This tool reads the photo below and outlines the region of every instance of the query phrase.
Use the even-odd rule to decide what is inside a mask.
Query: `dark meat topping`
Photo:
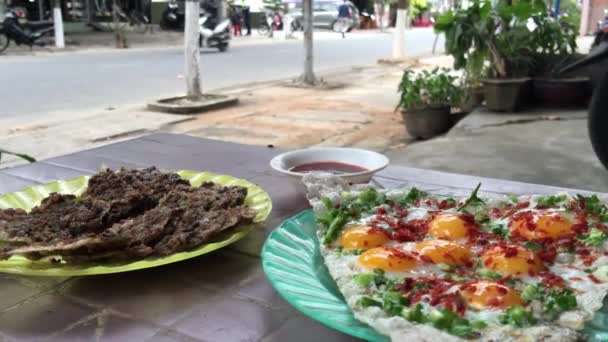
[[[104,171],[92,177],[87,190],[79,199],[71,195],[51,194],[28,214],[21,210],[0,210],[0,239],[12,243],[0,251],[0,258],[18,254],[34,259],[50,256],[61,256],[69,262],[81,262],[105,259],[125,259],[155,255],[167,255],[193,248],[207,241],[215,234],[243,223],[251,223],[257,213],[244,204],[248,189],[238,186],[222,186],[209,182],[195,188],[176,174],[162,173],[153,168],[142,170]]]

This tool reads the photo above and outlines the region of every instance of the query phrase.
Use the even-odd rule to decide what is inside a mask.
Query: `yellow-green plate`
[[[48,261],[32,261],[20,256],[14,256],[7,260],[0,260],[0,272],[28,275],[51,276],[67,276],[92,275],[123,272],[159,266],[184,260],[205,254],[233,243],[247,235],[257,224],[263,222],[269,215],[272,209],[272,203],[269,195],[259,187],[245,180],[226,175],[222,175],[206,172],[183,170],[177,172],[181,177],[189,181],[194,186],[198,186],[205,181],[210,181],[223,185],[237,185],[247,187],[248,191],[245,203],[258,212],[253,224],[240,226],[218,235],[212,242],[203,245],[192,251],[178,253],[164,257],[151,257],[128,263],[98,263],[86,265],[68,265],[64,263],[56,263]],[[0,209],[21,208],[28,211],[39,203],[52,192],[79,195],[85,192],[90,176],[83,176],[73,179],[56,181],[48,184],[33,186],[20,191],[6,194],[0,196]]]

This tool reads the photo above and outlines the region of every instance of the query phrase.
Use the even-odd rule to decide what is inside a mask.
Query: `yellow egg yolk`
[[[416,257],[410,253],[407,252],[400,249],[389,247],[378,247],[368,250],[360,255],[358,260],[361,265],[369,269],[381,269],[388,272],[396,272],[410,270],[416,267],[417,261]]]
[[[470,223],[466,221],[459,214],[441,214],[434,218],[430,223],[428,233],[432,236],[439,239],[454,240],[459,240],[465,238],[469,233]]]
[[[355,226],[345,229],[341,235],[340,244],[343,248],[354,249],[361,249],[365,250],[383,245],[390,240],[385,233],[377,229],[371,229],[370,227],[362,226]]]
[[[427,257],[433,263],[443,263],[455,266],[463,265],[471,263],[472,253],[466,247],[454,242],[439,239],[437,240],[427,240],[420,242],[415,245],[415,250],[422,255],[423,260]]]
[[[511,230],[514,234],[530,240],[549,238],[557,238],[573,234],[572,227],[572,222],[568,219],[563,217],[557,213],[546,213],[539,215],[535,215],[533,212],[529,211],[514,215],[511,221]]]
[[[518,292],[504,285],[495,282],[487,281],[479,281],[475,283],[463,285],[459,292],[468,304],[473,308],[478,310],[491,307],[494,308],[507,308],[519,305],[523,306],[524,304]]]
[[[523,247],[517,246],[495,246],[484,252],[481,257],[482,263],[484,267],[495,271],[503,275],[508,275],[527,274],[532,275],[536,274],[544,269],[544,265],[541,259],[532,251]]]

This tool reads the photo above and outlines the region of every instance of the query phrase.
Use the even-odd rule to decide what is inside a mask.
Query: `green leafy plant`
[[[535,68],[534,74],[545,76],[557,76],[556,71],[572,61],[577,48],[576,38],[578,34],[576,24],[571,21],[569,17],[564,17],[557,19],[549,16],[545,13],[540,13],[532,16],[531,20],[532,34],[532,43],[535,49],[535,56],[534,60]]]
[[[526,24],[527,20],[541,9],[542,1],[534,0],[527,1],[521,0],[509,5],[499,2],[493,7],[491,1],[474,0],[469,7],[447,12],[438,18],[435,24],[435,31],[444,33],[446,38],[445,51],[454,57],[454,68],[459,69],[465,69],[473,81],[480,77],[484,71],[484,62],[489,61],[488,73],[492,77],[507,78],[525,75],[532,62],[531,55],[531,36]]]
[[[2,154],[12,155],[18,157],[32,163],[37,161],[32,157],[28,155],[24,154],[17,153],[13,152],[0,148],[0,160],[1,162]]]
[[[457,82],[457,77],[450,75],[450,70],[446,68],[434,68],[432,71],[424,70],[416,72],[410,69],[405,70],[398,89],[400,93],[400,101],[395,109],[412,110],[426,108],[439,108],[458,104],[462,96],[462,91]]]
[[[430,9],[430,4],[425,0],[411,0],[409,6],[409,15],[411,19],[417,18],[419,16],[423,14]]]

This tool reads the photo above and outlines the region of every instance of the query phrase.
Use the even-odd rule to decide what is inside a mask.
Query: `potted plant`
[[[533,74],[534,94],[535,99],[542,104],[560,107],[582,105],[588,101],[589,97],[588,85],[589,77],[580,77],[557,74],[559,70],[576,59],[575,55],[577,47],[576,41],[577,35],[576,27],[567,16],[556,20],[543,13],[533,16],[532,34],[534,45],[536,49],[534,59],[534,70]]]
[[[405,70],[398,88],[400,99],[395,110],[401,110],[408,133],[415,138],[429,138],[446,132],[452,125],[450,110],[452,106],[459,103],[463,92],[457,83],[457,77],[450,74],[450,70],[446,68],[434,68],[432,71],[424,70],[416,72],[410,69]]]
[[[468,8],[449,11],[438,19],[435,27],[437,32],[444,32],[446,36],[446,51],[454,57],[454,65],[456,69],[471,70],[470,75],[479,84],[478,78],[482,78],[482,72],[486,61],[488,66],[488,77],[482,80],[484,87],[484,95],[488,108],[495,111],[512,111],[517,109],[523,101],[529,81],[528,74],[528,69],[531,63],[530,33],[525,24],[532,14],[538,11],[538,4],[525,1],[519,1],[509,6],[499,1],[494,8],[491,2],[487,1],[474,0]],[[472,92],[476,89],[472,81]]]
[[[544,4],[540,2],[533,2],[519,1],[511,5],[500,2],[490,11],[484,19],[484,27],[481,34],[486,40],[489,65],[489,77],[483,80],[484,88],[484,94],[487,108],[493,111],[506,112],[515,111],[529,101],[531,89],[529,74],[533,59],[533,53],[532,36],[527,25],[528,21],[534,13],[544,10]]]
[[[436,33],[443,33],[445,37],[445,52],[454,58],[454,69],[463,71],[466,85],[463,107],[471,110],[480,105],[483,101],[483,86],[481,81],[483,77],[487,58],[487,45],[485,42],[484,30],[480,29],[482,21],[488,18],[489,11],[491,10],[491,2],[486,2],[474,1],[467,7],[454,10],[449,10],[445,13],[437,17],[434,28]]]

